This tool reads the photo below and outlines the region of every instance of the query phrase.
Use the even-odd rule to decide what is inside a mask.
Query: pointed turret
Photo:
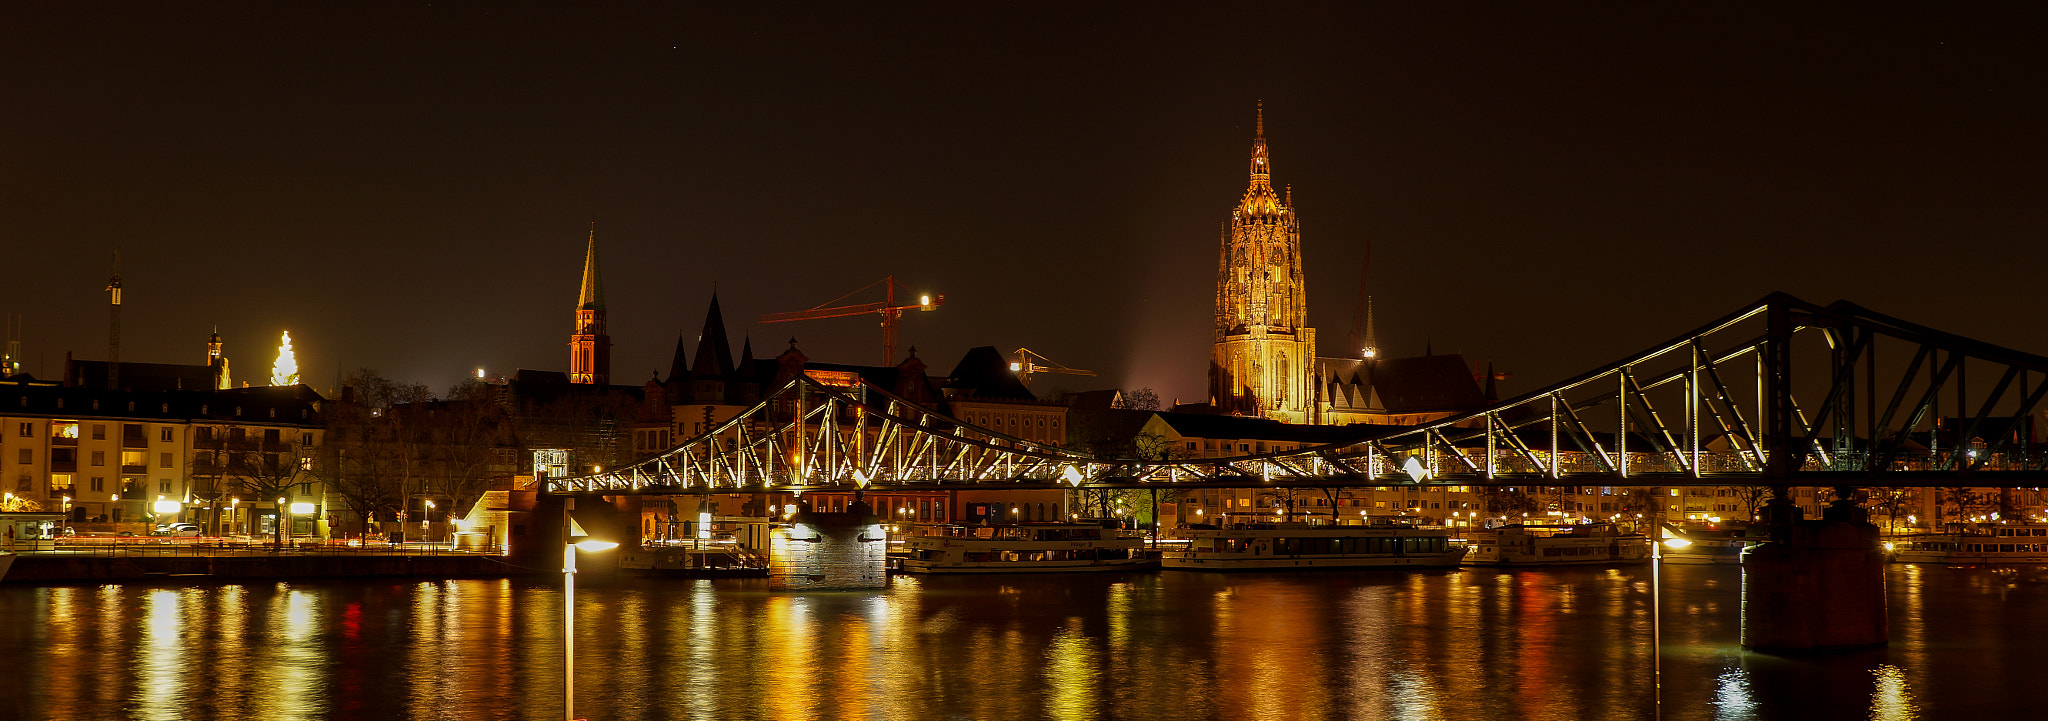
[[[698,340],[697,350],[692,363],[692,379],[728,379],[733,373],[734,367],[727,334],[718,298],[714,291]]]
[[[668,376],[666,380],[671,384],[688,380],[688,361],[687,334],[679,333],[673,354]]]
[[[727,335],[718,298],[714,290],[701,331],[698,335],[696,350],[688,376],[691,384],[691,397],[694,403],[725,403],[728,393],[728,384],[734,380],[734,368]]]

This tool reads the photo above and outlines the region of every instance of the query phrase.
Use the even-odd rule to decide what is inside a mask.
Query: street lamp
[[[276,529],[275,534],[279,548],[283,546],[286,532],[287,514],[286,498],[281,496],[276,499]]]
[[[1669,538],[1664,537],[1668,529],[1662,519],[1654,519],[1651,544],[1653,576],[1652,582],[1653,652],[1653,679],[1654,701],[1657,708],[1657,717],[1661,718],[1661,582],[1662,548],[1668,547],[1674,550],[1690,546],[1692,542],[1682,534],[1672,531]]]
[[[577,550],[600,551],[618,547],[618,543],[596,539],[589,536],[571,515],[576,499],[566,497],[563,502],[563,524],[565,543],[563,572],[565,577],[564,618],[565,674],[565,720],[574,721],[573,701],[574,609],[574,596]]]

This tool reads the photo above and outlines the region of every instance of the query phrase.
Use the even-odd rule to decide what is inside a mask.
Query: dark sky
[[[1848,9],[1717,3],[1142,4],[959,3],[905,6],[677,3],[544,7],[456,4],[22,2],[0,10],[0,311],[22,315],[28,371],[55,377],[65,353],[105,358],[109,255],[123,247],[124,360],[198,363],[213,325],[226,336],[238,379],[266,377],[279,331],[291,329],[308,382],[325,389],[342,370],[365,366],[444,388],[475,367],[563,369],[588,221],[597,219],[618,383],[666,370],[679,331],[694,336],[715,283],[735,337],[772,356],[792,334],[817,361],[874,363],[880,332],[864,317],[757,327],[759,313],[808,308],[891,274],[948,298],[941,311],[904,317],[902,339],[943,373],[971,346],[1029,347],[1100,379],[1043,378],[1035,387],[1155,386],[1165,399],[1200,400],[1210,339],[1218,229],[1245,186],[1254,101],[1264,99],[1276,183],[1294,186],[1309,267],[1310,316],[1327,355],[1346,352],[1367,246],[1381,342],[1388,353],[1456,352],[1515,372],[1504,392],[1518,393],[1635,352],[1779,289],[1819,303],[1839,299],[2034,353],[2048,351],[2048,325],[2038,311],[2048,212],[2048,32],[2042,11],[2019,5],[1928,3]]]

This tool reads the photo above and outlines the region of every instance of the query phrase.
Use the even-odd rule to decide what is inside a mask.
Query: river
[[[1740,649],[1740,568],[1673,566],[1662,574],[1661,658],[1653,652],[1649,567],[1218,575],[1179,572],[986,578],[896,577],[886,591],[776,593],[759,580],[666,580],[583,576],[577,592],[576,712],[591,719],[1644,719],[1920,719],[2037,717],[2048,686],[2048,569],[1893,566],[1888,572],[1892,641],[1888,648],[1797,658],[1750,653]],[[561,719],[561,588],[538,579],[171,585],[0,586],[0,717],[27,719]]]

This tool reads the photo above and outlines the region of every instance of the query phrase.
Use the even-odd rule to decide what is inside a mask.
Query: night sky
[[[199,363],[214,325],[227,339],[237,379],[267,378],[279,331],[291,330],[307,383],[324,390],[357,366],[444,388],[476,368],[563,370],[588,223],[596,219],[618,384],[666,371],[679,332],[694,338],[715,285],[734,336],[772,357],[793,334],[818,362],[876,363],[881,334],[866,317],[759,327],[759,313],[810,308],[888,275],[948,298],[941,311],[904,317],[901,337],[942,374],[971,346],[1028,347],[1101,378],[1039,378],[1035,389],[1155,386],[1164,400],[1203,400],[1220,226],[1244,189],[1255,102],[1264,99],[1276,185],[1293,185],[1308,266],[1309,309],[1325,355],[1345,354],[1366,275],[1386,353],[1458,352],[1515,373],[1502,392],[1516,394],[1620,358],[1780,289],[1817,303],[1846,298],[1893,315],[2036,353],[2048,352],[2048,325],[2038,310],[2048,212],[2048,26],[2040,9],[1987,4],[1821,8],[1717,3],[1410,3],[1382,5],[960,3],[906,6],[667,3],[537,8],[458,4],[18,2],[0,11],[0,312],[23,315],[26,370],[56,378],[65,354],[105,358],[109,256],[122,246],[124,361]]]

